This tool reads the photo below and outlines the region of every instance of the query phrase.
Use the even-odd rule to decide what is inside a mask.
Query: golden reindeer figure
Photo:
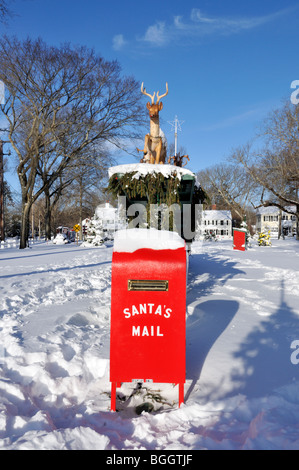
[[[141,89],[142,94],[151,98],[151,102],[148,102],[146,106],[149,111],[150,121],[150,133],[145,135],[144,149],[142,150],[137,148],[137,151],[143,152],[143,157],[140,162],[150,163],[163,164],[166,158],[166,146],[163,140],[164,135],[160,128],[159,121],[159,112],[163,109],[163,104],[160,100],[168,94],[168,83],[166,83],[166,93],[159,95],[159,90],[157,93],[157,99],[155,104],[155,92],[151,95],[147,93],[142,82]]]

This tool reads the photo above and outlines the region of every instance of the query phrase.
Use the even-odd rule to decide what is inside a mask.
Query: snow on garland
[[[175,203],[179,203],[179,195],[180,179],[175,172],[170,175],[165,176],[161,173],[149,173],[141,176],[136,170],[132,172],[124,173],[120,179],[115,173],[110,177],[107,192],[111,193],[115,198],[119,195],[125,195],[130,199],[140,199],[147,198],[147,204],[165,204],[168,206]]]
[[[162,173],[158,172],[154,172],[143,175],[136,171],[124,173],[120,178],[114,174],[110,177],[107,192],[111,193],[115,198],[119,195],[121,196],[125,195],[130,200],[146,200],[146,206],[148,224],[145,225],[148,226],[150,219],[150,208],[152,204],[156,204],[160,206],[171,206],[172,204],[179,203],[179,195],[180,179],[175,172],[166,176]],[[168,223],[170,230],[173,230],[173,215],[171,212]]]
[[[180,194],[179,194],[182,176],[187,175],[195,177],[195,175],[189,170],[169,165],[149,165],[143,164],[141,165],[126,165],[128,167],[126,170],[125,165],[116,167],[111,168],[109,172],[109,183],[106,191],[116,197],[125,195],[128,199],[139,200],[146,199],[148,205],[152,204],[156,204],[160,205],[165,204],[169,207],[173,204],[180,203]],[[208,197],[196,180],[195,182],[192,204],[196,204],[203,203]]]
[[[132,164],[116,166],[109,169],[109,182],[105,192],[111,194],[115,199],[119,196],[125,196],[127,201],[127,209],[133,203],[142,203],[146,209],[146,218],[138,218],[138,226],[146,228],[153,227],[163,230],[177,231],[181,234],[181,219],[175,207],[176,205],[191,204],[192,208],[192,213],[190,222],[192,227],[195,220],[195,204],[201,204],[206,200],[207,196],[196,179],[196,175],[189,170],[171,165],[154,165],[142,163],[144,164]],[[135,216],[127,216],[127,223],[136,222]],[[186,187],[189,192],[189,199],[186,200]],[[187,183],[193,180],[194,184]],[[169,211],[173,205],[174,209]]]

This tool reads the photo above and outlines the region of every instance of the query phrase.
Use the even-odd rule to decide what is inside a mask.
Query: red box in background
[[[246,231],[239,229],[233,229],[233,249],[244,251],[246,250]]]
[[[134,252],[119,251],[116,242],[112,260],[110,357],[111,409],[115,410],[116,387],[123,382],[129,382],[137,380],[179,384],[179,405],[183,402],[185,375],[186,327],[185,321],[186,307],[186,251],[182,238],[180,243],[169,249],[153,249],[150,242],[150,248],[137,248]]]

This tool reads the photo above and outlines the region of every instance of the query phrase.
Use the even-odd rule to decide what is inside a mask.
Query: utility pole
[[[179,121],[177,117],[178,116],[175,116],[175,120],[171,122],[168,121],[169,124],[174,128],[175,138],[175,156],[177,156],[177,142],[178,130],[182,131],[181,130],[181,124],[185,121]]]
[[[4,175],[3,156],[6,155],[10,155],[10,153],[6,154],[3,153],[3,144],[7,142],[8,141],[4,141],[0,140],[0,242],[5,240],[5,231],[4,210]]]

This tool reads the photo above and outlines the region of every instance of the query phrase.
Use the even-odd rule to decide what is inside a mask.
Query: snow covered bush
[[[83,243],[82,245],[85,246],[99,246],[103,245],[105,234],[104,236],[103,225],[102,220],[98,218],[96,214],[95,214],[93,218],[88,222],[87,223],[87,231],[86,238]]]
[[[244,230],[245,232],[245,243],[246,247],[250,246],[250,232],[248,228],[248,226],[245,220],[242,220],[244,221],[240,224],[240,228]]]
[[[258,235],[258,245],[261,246],[270,246],[272,245],[270,237],[270,232],[269,230],[267,234],[263,233],[265,232],[260,232]]]

